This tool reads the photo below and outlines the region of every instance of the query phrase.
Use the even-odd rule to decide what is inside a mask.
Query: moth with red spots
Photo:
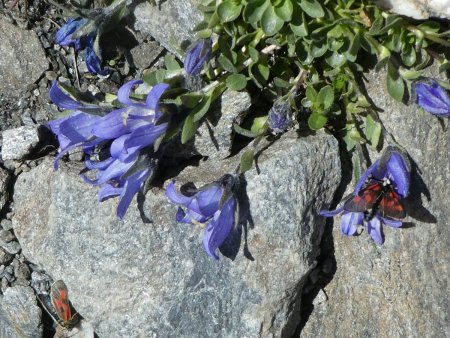
[[[72,328],[79,322],[78,313],[74,313],[72,316],[72,310],[71,305],[69,301],[68,294],[68,290],[66,284],[61,280],[57,280],[51,287],[50,296],[51,302],[56,313],[58,317],[57,320],[58,324],[59,324],[65,328],[70,329]]]
[[[51,285],[50,295],[46,293],[41,293],[37,294],[37,298],[50,316],[60,327],[65,329],[70,330],[76,326],[80,320],[79,316],[76,312],[72,316],[72,307],[68,298],[68,292],[67,287],[61,279]]]
[[[364,212],[364,220],[368,222],[379,212],[383,217],[387,216],[399,219],[406,217],[405,207],[404,206],[400,195],[395,190],[389,180],[385,178],[381,181],[371,180],[360,190],[356,196],[353,196],[346,201],[344,205],[344,210],[352,212]]]

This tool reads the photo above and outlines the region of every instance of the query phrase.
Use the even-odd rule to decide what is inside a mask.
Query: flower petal
[[[101,161],[93,161],[89,159],[86,159],[85,161],[85,165],[87,169],[92,170],[103,170],[109,166],[114,160],[114,158],[113,157],[109,157],[108,159]]]
[[[199,189],[198,193],[196,195],[196,199],[197,199],[200,212],[207,217],[212,217],[219,208],[219,203],[221,198],[224,191],[218,184],[213,183]]]
[[[128,123],[126,116],[126,108],[115,110],[100,118],[99,120],[93,128],[92,133],[98,137],[105,139],[114,139],[131,132],[135,124],[136,123]]]
[[[430,79],[430,83],[420,82],[415,83],[415,90],[417,97],[417,101],[418,105],[428,112],[439,116],[443,116],[447,117],[450,116],[450,98],[445,89],[440,86],[436,81]]]
[[[321,210],[319,213],[319,215],[326,217],[333,217],[339,214],[344,210],[343,205],[335,210]]]
[[[128,177],[121,194],[119,203],[117,209],[117,216],[122,220],[134,196],[142,186],[146,179],[148,178],[152,171],[149,167],[148,169],[143,170],[132,175]]]
[[[166,132],[169,123],[164,123],[156,126],[153,124],[145,124],[136,128],[137,129],[133,130],[127,139],[124,144],[127,153],[130,152],[130,148],[135,148],[134,151],[141,149],[148,146],[152,144],[161,136]]]
[[[354,191],[354,195],[356,196],[362,188],[371,174],[375,176],[377,179],[381,179],[384,177],[377,177],[381,175],[380,174],[378,168],[379,160],[378,160],[370,166],[364,173],[360,178],[355,187]],[[376,177],[375,173],[377,173]]]
[[[403,197],[407,197],[409,193],[410,175],[408,167],[402,155],[398,152],[392,152],[390,157],[386,164],[387,171],[390,175],[390,179],[395,183],[398,193]]]
[[[379,217],[385,224],[391,227],[398,228],[402,226],[402,221],[383,217]]]
[[[60,89],[56,80],[54,80],[51,87],[49,91],[49,96],[51,101],[60,108],[73,110],[80,109],[98,109],[98,106],[79,103],[68,94],[64,92]]]
[[[170,85],[163,83],[159,83],[154,86],[151,90],[147,96],[146,101],[146,107],[156,111],[158,106],[159,101],[164,92],[170,87]]]
[[[175,181],[171,181],[173,182],[170,182],[166,189],[165,193],[167,197],[170,201],[172,203],[186,207],[188,207],[194,198],[195,197],[188,197],[178,192],[177,191],[175,187]]]
[[[99,189],[98,198],[99,201],[102,202],[110,198],[120,195],[123,189],[123,187],[114,187],[110,184],[105,184]]]
[[[118,101],[124,104],[125,105],[134,106],[132,105],[138,104],[136,102],[131,100],[130,95],[132,88],[136,85],[142,84],[144,82],[141,80],[133,80],[128,82],[121,86],[118,92],[117,97]]]
[[[223,243],[228,236],[230,232],[234,225],[235,212],[236,202],[233,196],[226,201],[222,207],[222,209],[217,211],[214,216],[207,228],[204,231],[203,238],[203,242],[204,248],[208,255],[217,260],[220,259],[215,252]]]
[[[211,55],[211,40],[201,39],[191,46],[186,52],[186,56],[184,62],[184,68],[187,74],[194,76],[199,74],[203,68],[204,64],[208,61]]]
[[[341,217],[341,225],[340,223],[341,233],[344,235],[351,236],[355,234],[359,225],[363,224],[364,213],[360,212],[344,212],[344,213]]]
[[[101,59],[95,52],[94,48],[89,44],[88,45],[85,49],[85,61],[88,71],[92,74],[98,74],[104,76],[105,76],[109,74],[110,70],[107,68],[102,69],[101,64],[102,60]]]
[[[91,180],[84,176],[82,176],[85,182],[94,185],[100,185],[109,181],[113,179],[118,180],[121,176],[127,172],[129,168],[133,165],[133,162],[124,163],[116,159],[104,170],[97,173],[97,180]]]
[[[66,46],[73,45],[76,50],[84,47],[80,43],[80,39],[71,39],[74,32],[84,25],[87,21],[86,19],[79,17],[80,18],[70,19],[56,32],[55,37],[55,43],[62,46]]]
[[[374,217],[373,219],[368,222],[367,223],[367,227],[369,235],[370,235],[375,242],[376,244],[381,245],[384,243],[384,238],[381,227],[381,222],[379,218],[378,217]]]

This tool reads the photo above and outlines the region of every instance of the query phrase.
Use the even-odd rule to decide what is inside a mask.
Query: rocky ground
[[[222,99],[221,118],[212,128],[219,146],[213,148],[209,128],[205,126],[187,153],[210,157],[194,157],[196,166],[180,166],[160,173],[160,186],[149,191],[144,202],[133,202],[123,222],[116,219],[117,200],[96,203],[96,189],[83,183],[79,176],[79,153],[70,154],[72,161],[55,173],[51,164],[58,145],[44,124],[59,113],[47,96],[51,81],[57,79],[101,97],[107,93],[115,93],[124,81],[142,77],[144,70],[161,65],[165,53],[181,54],[173,39],[185,46],[192,37],[190,31],[200,17],[193,1],[157,1],[156,6],[144,1],[137,3],[132,15],[114,35],[105,38],[103,51],[112,71],[110,76],[102,78],[87,73],[82,57],[53,43],[56,30],[63,23],[60,10],[41,0],[0,1],[0,128],[2,132],[0,176],[0,337],[52,337],[55,326],[35,297],[36,283],[60,278],[66,282],[74,308],[94,327],[98,337],[355,337],[446,337],[450,331],[449,282],[450,214],[447,207],[450,194],[450,138],[448,122],[418,112],[415,106],[404,106],[390,99],[384,88],[384,73],[368,73],[366,79],[368,94],[380,109],[383,125],[409,152],[414,163],[413,194],[408,209],[408,226],[403,229],[387,229],[385,246],[378,247],[365,235],[346,239],[339,235],[339,220],[325,222],[316,212],[332,200],[339,201],[351,179],[349,160],[339,151],[340,145],[332,135],[323,133],[300,139],[295,132],[286,133],[258,158],[260,175],[253,169],[246,174],[250,214],[245,215],[248,225],[228,239],[219,262],[212,261],[203,253],[200,228],[174,222],[174,206],[167,202],[162,187],[178,173],[177,182],[207,183],[235,169],[237,157],[226,158],[230,153],[230,124],[253,103],[245,93],[227,92]],[[85,330],[74,337],[89,336],[90,330]],[[434,66],[428,76],[439,77]]]

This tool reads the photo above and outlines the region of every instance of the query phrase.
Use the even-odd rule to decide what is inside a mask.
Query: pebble
[[[14,268],[14,275],[16,279],[15,284],[15,285],[28,286],[29,284],[30,270],[26,264],[22,263],[18,260],[14,258],[12,265]]]
[[[13,256],[2,248],[0,248],[0,264],[9,264],[12,260]]]
[[[0,243],[0,246],[8,252],[13,255],[18,253],[19,251],[20,253],[21,248],[20,244],[16,241],[12,241],[8,243]]]
[[[4,130],[2,133],[3,138],[2,155],[3,160],[18,160],[23,158],[28,155],[33,148],[39,143],[39,133],[38,126],[36,125],[34,126],[25,126],[8,130]]]
[[[3,229],[4,230],[11,230],[12,228],[12,221],[9,219],[3,219],[0,224],[0,225]]]
[[[12,233],[8,230],[0,230],[0,243],[2,242],[6,242],[6,243],[10,242],[15,239],[15,237],[13,233]]]

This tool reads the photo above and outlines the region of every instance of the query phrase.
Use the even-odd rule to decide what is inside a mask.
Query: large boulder
[[[418,110],[415,104],[406,106],[390,98],[385,86],[386,74],[368,74],[367,90],[376,105],[384,111],[379,115],[387,130],[410,154],[414,168],[411,186],[411,194],[407,204],[408,217],[404,228],[396,229],[384,227],[386,240],[383,246],[376,246],[365,232],[360,237],[344,238],[339,234],[339,218],[334,221],[334,252],[337,268],[333,280],[323,289],[329,300],[321,294],[313,301],[314,309],[302,332],[302,337],[343,337],[347,336],[366,337],[446,337],[450,331],[450,307],[447,300],[450,293],[450,255],[448,249],[450,245],[450,212],[448,205],[450,194],[450,134],[438,118]],[[428,75],[438,77],[437,71]]]
[[[135,202],[131,205],[123,222],[116,219],[117,200],[96,203],[97,189],[83,183],[77,174],[66,168],[54,173],[51,160],[47,160],[37,167],[19,176],[15,187],[13,228],[22,245],[24,255],[53,274],[53,278],[62,278],[68,286],[72,301],[77,311],[93,323],[99,336],[118,337],[156,336],[167,337],[254,337],[291,336],[300,321],[299,313],[303,285],[311,269],[315,266],[325,220],[317,214],[323,204],[331,199],[340,179],[340,165],[337,142],[332,136],[321,133],[314,137],[300,138],[293,132],[285,135],[258,157],[259,176],[254,169],[246,173],[246,187],[250,208],[240,205],[248,214],[246,226],[237,228],[223,246],[220,261],[214,261],[202,250],[200,225],[177,224],[174,220],[176,207],[168,203],[163,191],[156,188],[148,192],[141,211],[154,223],[144,223]],[[178,185],[191,180],[200,184],[207,183],[235,170],[238,157],[222,161],[208,161],[197,168],[187,168],[178,177]]]

